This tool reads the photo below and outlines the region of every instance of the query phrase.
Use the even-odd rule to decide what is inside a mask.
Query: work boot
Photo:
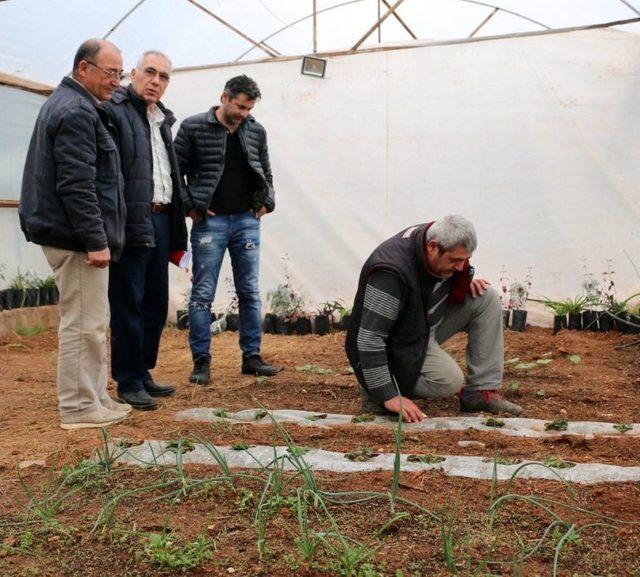
[[[205,385],[209,385],[210,381],[210,369],[211,361],[207,357],[202,357],[195,359],[194,363],[194,367],[192,372],[189,378],[189,382],[195,384]]]
[[[247,356],[243,355],[242,364],[242,373],[245,374],[270,377],[278,373],[282,369],[265,363],[260,354],[252,354],[254,355]]]
[[[144,388],[148,394],[152,397],[163,397],[170,396],[174,395],[176,391],[176,387],[172,385],[168,385],[155,383],[154,379],[150,379],[143,382]]]
[[[505,399],[498,390],[491,390],[469,391],[464,388],[460,395],[460,410],[463,412],[477,412],[482,411],[489,412],[493,414],[506,413],[516,416],[522,412],[522,407]]]

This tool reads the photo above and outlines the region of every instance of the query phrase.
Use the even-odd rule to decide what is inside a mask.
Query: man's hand
[[[97,268],[104,268],[109,266],[110,260],[110,251],[108,247],[99,251],[87,252],[87,256],[85,258],[85,263],[89,266]]]
[[[486,289],[490,286],[489,282],[483,279],[473,279],[470,284],[470,292],[473,299],[477,296],[483,295]]]
[[[255,217],[259,219],[263,216],[268,212],[266,207],[264,206],[262,206],[258,211],[254,211],[254,213]]]
[[[401,411],[404,422],[419,422],[427,417],[416,404],[406,397],[397,396],[391,399],[390,399],[384,403],[385,408],[390,411],[399,414]],[[402,409],[400,406],[402,403]]]
[[[199,222],[204,219],[196,209],[191,209],[188,214],[188,215],[192,220],[195,224],[195,222]],[[215,213],[207,208],[207,216],[215,216]]]

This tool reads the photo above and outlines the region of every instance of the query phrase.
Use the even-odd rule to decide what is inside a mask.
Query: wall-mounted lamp
[[[309,56],[304,56],[302,62],[301,74],[308,75],[320,78],[324,78],[326,66],[327,61],[323,59]]]

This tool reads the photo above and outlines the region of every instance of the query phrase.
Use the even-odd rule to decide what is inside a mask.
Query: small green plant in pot
[[[511,329],[515,331],[522,332],[525,330],[526,324],[527,312],[524,308],[529,297],[532,281],[531,269],[530,268],[523,282],[516,281],[511,284],[509,290],[509,307],[512,311]]]
[[[320,306],[314,319],[314,333],[320,335],[324,335],[330,332],[331,326],[333,322],[334,313],[345,307],[340,301],[327,301]]]
[[[567,317],[568,309],[565,301],[555,301],[543,296],[540,302],[542,302],[544,306],[550,309],[554,314],[553,335],[560,331],[567,328]]]
[[[339,320],[336,327],[340,330],[348,330],[350,323],[351,311],[352,313],[352,307],[347,306],[343,306],[338,309],[339,316]]]
[[[274,324],[274,332],[277,334],[291,334],[293,331],[294,323],[297,317],[304,309],[304,301],[300,294],[293,289],[287,276],[286,282],[280,284],[274,289],[267,293],[267,300],[273,315],[275,315]]]
[[[16,275],[12,280],[9,286],[5,291],[6,302],[8,306],[5,308],[21,308],[26,306],[27,294],[26,290],[27,288],[27,279],[25,275],[20,272],[19,268]]]

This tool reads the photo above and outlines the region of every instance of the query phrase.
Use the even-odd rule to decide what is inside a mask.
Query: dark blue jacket
[[[125,185],[124,194],[127,209],[126,230],[126,246],[155,246],[155,237],[151,214],[151,204],[154,192],[153,167],[153,157],[150,137],[151,131],[147,117],[147,105],[130,86],[116,90],[111,100],[103,105],[110,118],[114,137],[120,153],[122,170]],[[160,128],[161,135],[168,154],[171,170],[173,193],[170,209],[172,225],[171,250],[185,250],[187,246],[187,233],[184,208],[180,191],[182,183],[179,173],[178,164],[172,140],[171,125],[176,121],[173,113],[158,102],[159,107],[166,117]]]
[[[186,178],[187,186],[184,190],[183,201],[187,212],[195,208],[203,217],[210,205],[211,199],[221,177],[224,167],[226,144],[226,128],[216,119],[215,110],[219,107],[213,107],[209,111],[189,117],[182,122],[174,143],[179,162],[181,175]],[[259,186],[255,192],[251,208],[256,211],[264,205],[269,213],[275,209],[275,196],[268,152],[266,130],[252,116],[248,116],[238,128],[240,141],[249,165],[258,177]]]
[[[81,252],[96,251],[109,247],[113,261],[118,259],[124,244],[125,207],[119,157],[115,144],[104,124],[108,119],[97,103],[85,88],[70,78],[65,78],[43,105],[38,116],[29,147],[24,170],[19,211],[21,226],[27,240],[37,244]]]

